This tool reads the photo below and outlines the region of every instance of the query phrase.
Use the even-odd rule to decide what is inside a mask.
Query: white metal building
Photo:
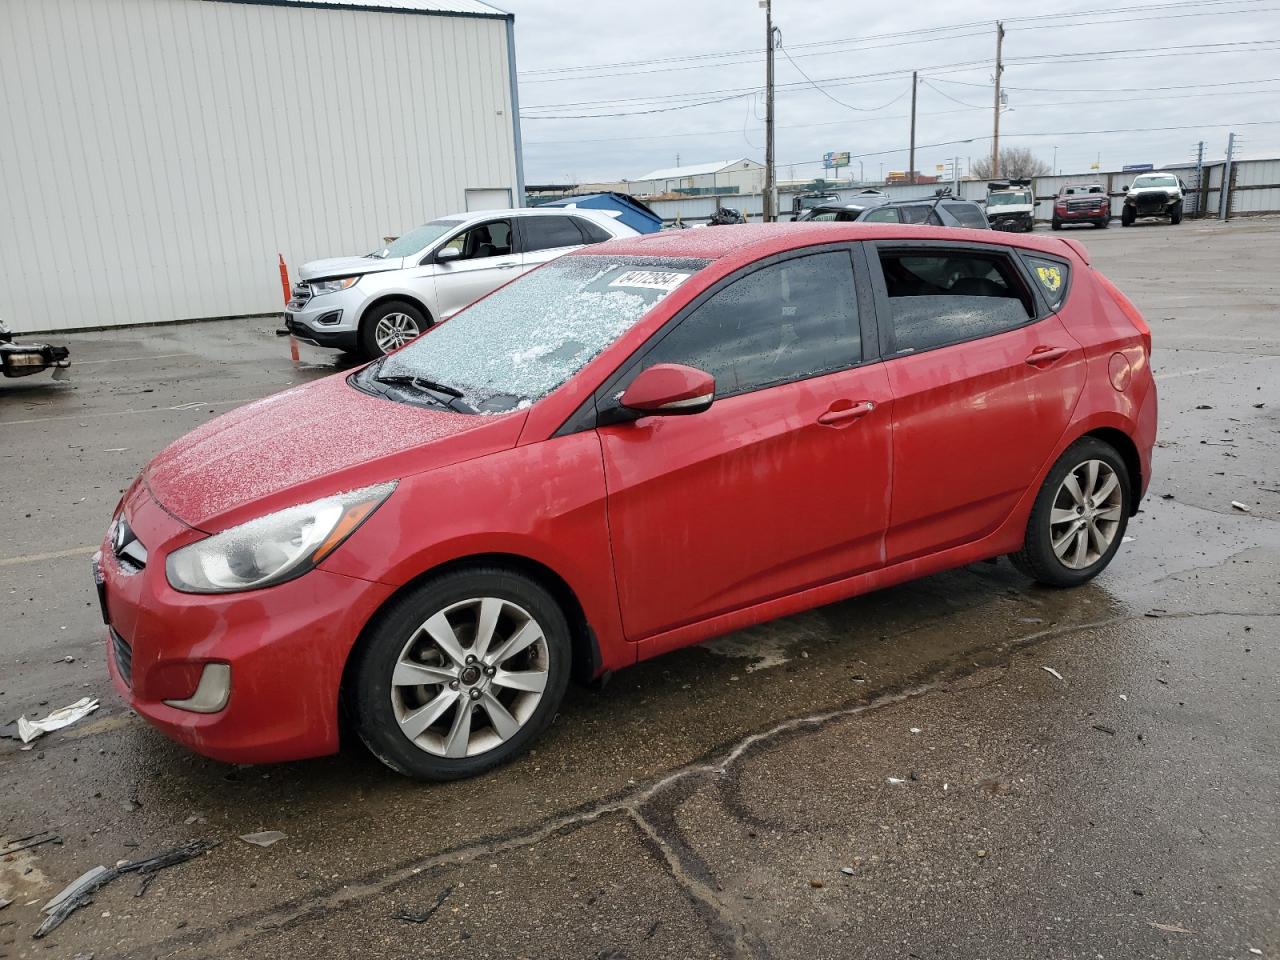
[[[653,170],[634,179],[608,187],[638,196],[657,195],[676,192],[704,195],[761,193],[763,189],[764,165],[747,157]]]
[[[521,204],[523,194],[512,16],[478,0],[0,0],[0,264],[0,316],[16,331],[54,330],[255,314],[283,309],[277,253],[294,266],[310,258],[365,253],[387,237],[448,212]]]

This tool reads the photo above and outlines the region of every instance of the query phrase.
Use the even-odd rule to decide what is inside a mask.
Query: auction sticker
[[[666,292],[672,292],[692,274],[680,272],[645,270],[633,270],[624,272],[609,282],[608,287],[624,287],[659,290]]]

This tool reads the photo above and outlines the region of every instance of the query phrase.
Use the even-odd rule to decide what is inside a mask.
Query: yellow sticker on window
[[[1061,288],[1063,279],[1061,270],[1056,266],[1037,266],[1036,271],[1040,281],[1045,288],[1051,293],[1055,293]]]

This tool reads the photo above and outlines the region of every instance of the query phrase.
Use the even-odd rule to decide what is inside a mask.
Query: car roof
[[[940,197],[933,196],[910,198],[899,198],[891,199],[878,206],[889,206],[927,204],[932,204],[938,201],[949,203],[975,203],[975,201],[969,200],[953,195],[944,195]]]
[[[738,253],[750,253],[749,259],[758,259],[793,249],[820,244],[870,240],[950,240],[1029,249],[1061,256],[1069,250],[1078,254],[1077,249],[1062,238],[1029,234],[1016,235],[979,229],[889,223],[796,221],[783,223],[754,223],[694,230],[673,230],[620,239],[581,248],[567,256],[615,255],[716,260]]]
[[[617,213],[600,209],[579,207],[537,207],[535,208],[500,208],[445,215],[434,219],[445,221],[453,221],[461,223],[477,220],[485,220],[497,217],[528,216],[585,216],[591,219],[599,219],[610,221],[617,220]]]

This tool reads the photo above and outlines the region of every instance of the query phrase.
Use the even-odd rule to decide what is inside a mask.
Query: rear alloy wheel
[[[1009,557],[1020,570],[1042,583],[1055,586],[1076,586],[1091,579],[1107,567],[1122,541],[1130,511],[1131,481],[1123,460],[1111,446],[1094,438],[1084,438],[1068,449],[1050,471],[1032,509],[1022,550]]]
[[[373,308],[362,320],[360,330],[360,347],[366,358],[373,359],[398,349],[415,338],[430,326],[430,322],[420,309],[408,302],[394,301]]]
[[[419,779],[446,780],[474,775],[516,757],[550,724],[563,697],[569,674],[570,642],[566,620],[553,598],[535,582],[509,571],[486,569],[454,573],[430,582],[397,601],[372,631],[353,676],[352,697],[360,736],[372,752],[394,770]]]

